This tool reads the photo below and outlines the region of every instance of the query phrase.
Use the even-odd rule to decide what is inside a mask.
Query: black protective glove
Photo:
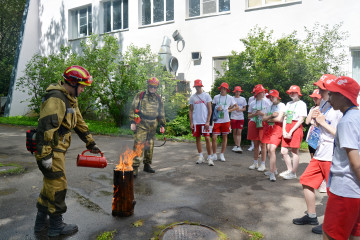
[[[96,154],[101,152],[101,150],[97,147],[99,146],[95,145],[90,149],[90,152]]]

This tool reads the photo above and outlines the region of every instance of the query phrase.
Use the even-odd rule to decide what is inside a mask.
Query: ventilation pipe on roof
[[[170,49],[170,45],[171,41],[169,37],[165,36],[164,36],[162,44],[159,52],[160,62],[166,69],[167,71],[176,73],[178,69],[178,62],[177,58],[172,56]]]

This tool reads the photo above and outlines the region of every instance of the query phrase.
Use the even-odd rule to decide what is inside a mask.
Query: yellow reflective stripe
[[[79,69],[75,68],[71,68],[65,72],[68,73],[68,72],[73,70],[76,71],[80,72],[83,76],[84,78],[87,77],[85,72]]]

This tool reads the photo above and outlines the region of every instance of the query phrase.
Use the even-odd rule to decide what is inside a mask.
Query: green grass
[[[19,125],[30,126],[37,126],[38,122],[38,118],[36,117],[30,117],[20,116],[17,116],[13,117],[0,117],[0,123],[5,124]]]
[[[264,238],[265,237],[262,233],[254,231],[248,230],[242,227],[235,227],[245,233],[249,236],[250,240],[260,240]]]
[[[304,150],[308,151],[308,145],[306,141],[302,141],[300,147],[301,150]]]
[[[104,232],[100,234],[97,236],[97,240],[111,240],[113,239],[116,232],[117,232],[115,229],[114,231],[110,231]]]
[[[0,176],[5,175],[17,175],[22,173],[25,172],[25,168],[20,165],[11,163],[12,164],[1,164],[0,162],[0,167],[8,166],[12,166],[16,168],[12,168],[5,171],[0,171]]]

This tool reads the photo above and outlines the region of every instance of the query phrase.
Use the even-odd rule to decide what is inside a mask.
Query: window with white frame
[[[187,0],[187,7],[188,17],[194,17],[212,14],[215,14],[221,12],[225,12],[230,11],[230,0]]]
[[[246,0],[247,2],[247,8],[262,7],[274,5],[278,4],[282,4],[292,2],[301,2],[301,0]]]
[[[92,6],[90,5],[85,7],[69,11],[69,22],[70,38],[76,38],[88,36],[92,34]]]
[[[140,0],[141,12],[141,25],[149,25],[155,23],[165,22],[174,20],[174,0]]]
[[[352,59],[352,75],[353,79],[355,79],[359,84],[360,82],[360,47],[358,48],[356,48],[351,51]]]
[[[214,57],[213,60],[213,81],[214,83],[216,79],[224,75],[224,74],[227,69],[224,67],[227,65],[224,65],[228,62],[228,58],[226,57]]]
[[[127,29],[128,27],[128,0],[112,0],[103,3],[104,17],[104,32],[109,32],[122,29]]]

